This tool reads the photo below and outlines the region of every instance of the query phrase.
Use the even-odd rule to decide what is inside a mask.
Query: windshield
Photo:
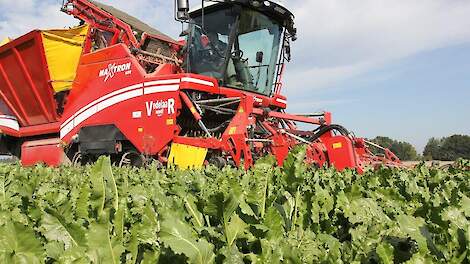
[[[230,61],[227,68],[227,86],[239,88],[244,88],[259,93],[269,95],[272,89],[279,50],[281,32],[281,28],[269,18],[261,13],[250,10],[244,10],[240,18],[238,33],[234,41]]]
[[[229,9],[223,9],[204,15],[204,31],[200,26],[192,25],[188,69],[192,72],[220,79],[225,86],[255,92],[269,96],[273,88],[282,31],[281,27],[271,19],[259,12],[245,8],[239,13],[233,12]],[[200,25],[202,18],[194,18],[196,23]]]
[[[222,80],[224,75],[223,68],[224,68],[226,55],[228,51],[230,33],[234,27],[238,14],[231,12],[230,9],[226,9],[204,15],[204,31],[201,26],[202,21],[201,17],[195,18],[194,22],[191,26],[189,44],[190,42],[189,53],[189,61],[187,67],[189,72],[196,73],[216,78],[217,79]]]

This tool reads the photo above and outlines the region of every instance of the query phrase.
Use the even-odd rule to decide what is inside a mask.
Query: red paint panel
[[[40,125],[24,127],[20,128],[19,135],[22,137],[28,137],[41,135],[50,134],[56,134],[59,132],[60,126],[60,122],[57,122],[53,123],[49,123]]]
[[[50,166],[58,166],[62,164],[66,160],[66,156],[61,145],[60,139],[56,138],[41,140],[25,142],[22,146],[21,155],[21,159],[22,165],[27,166],[31,166],[40,163],[44,163]]]
[[[172,75],[167,78],[145,78],[145,72],[136,60],[123,45],[115,45],[115,46],[89,54],[83,56],[77,71],[77,76],[67,102],[61,121],[65,125],[69,125],[71,117],[75,126],[71,131],[63,135],[62,141],[69,143],[73,135],[79,132],[80,127],[109,124],[115,124],[121,131],[138,150],[144,153],[156,154],[172,140],[178,129],[176,122],[177,109],[182,109],[178,91],[168,91],[143,94],[144,82],[174,80],[174,85],[179,85],[180,75]],[[113,103],[104,109],[96,112],[77,125],[76,121],[80,119],[80,114],[93,109],[99,104],[105,101],[112,101],[127,93],[131,93],[141,90],[141,95],[119,101],[119,103]],[[109,64],[122,65],[131,63],[130,70],[115,73],[112,77],[100,76],[100,71],[108,69]],[[174,112],[170,113],[166,107],[161,114],[156,114],[155,109],[147,109],[155,102],[167,102],[171,99],[174,103]],[[127,57],[116,59],[112,55],[107,61],[97,62],[93,59],[100,61],[106,57],[102,54],[109,54],[114,50],[119,58],[126,53]],[[115,93],[122,89],[127,89],[134,86],[132,89]],[[93,62],[86,65],[85,62]],[[133,114],[139,112],[138,116]]]
[[[320,138],[322,143],[324,144],[327,150],[327,154],[329,159],[329,165],[334,166],[337,170],[341,171],[347,168],[355,168],[362,173],[362,169],[360,165],[358,156],[353,146],[353,143],[349,137],[343,136],[332,136],[329,132]]]

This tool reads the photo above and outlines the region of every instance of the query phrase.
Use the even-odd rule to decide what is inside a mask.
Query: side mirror
[[[257,63],[261,63],[263,62],[264,54],[262,51],[260,51],[256,53],[256,61]]]
[[[176,2],[175,18],[180,21],[188,21],[189,19],[189,0],[175,0]]]

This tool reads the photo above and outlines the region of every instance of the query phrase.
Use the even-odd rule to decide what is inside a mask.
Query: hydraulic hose
[[[329,125],[321,126],[318,130],[309,140],[312,142],[316,141],[319,138],[326,133],[331,131],[334,130],[338,131],[341,135],[345,136],[349,136],[350,134],[350,133],[347,129],[340,125],[333,124]]]

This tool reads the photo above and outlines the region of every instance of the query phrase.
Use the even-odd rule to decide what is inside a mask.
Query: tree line
[[[400,159],[405,161],[412,160],[430,160],[453,161],[461,158],[466,159],[470,159],[470,135],[452,135],[452,136],[440,138],[433,138],[429,139],[421,156],[420,153],[419,155],[414,146],[408,142],[395,140],[388,137],[380,136],[370,140],[371,141],[384,147],[389,149],[397,155]],[[375,153],[384,153],[380,149],[372,148]]]
[[[414,146],[408,142],[400,141],[395,140],[388,137],[380,136],[370,140],[371,141],[385,148],[387,148],[395,154],[401,160],[407,161],[410,160],[418,160],[419,156]],[[372,147],[372,150],[374,153],[383,154],[383,150]]]
[[[453,135],[449,137],[439,138],[430,138],[424,150],[423,154],[423,158],[427,160],[433,160],[452,161],[461,158],[466,159],[470,159],[470,136],[466,135]]]

